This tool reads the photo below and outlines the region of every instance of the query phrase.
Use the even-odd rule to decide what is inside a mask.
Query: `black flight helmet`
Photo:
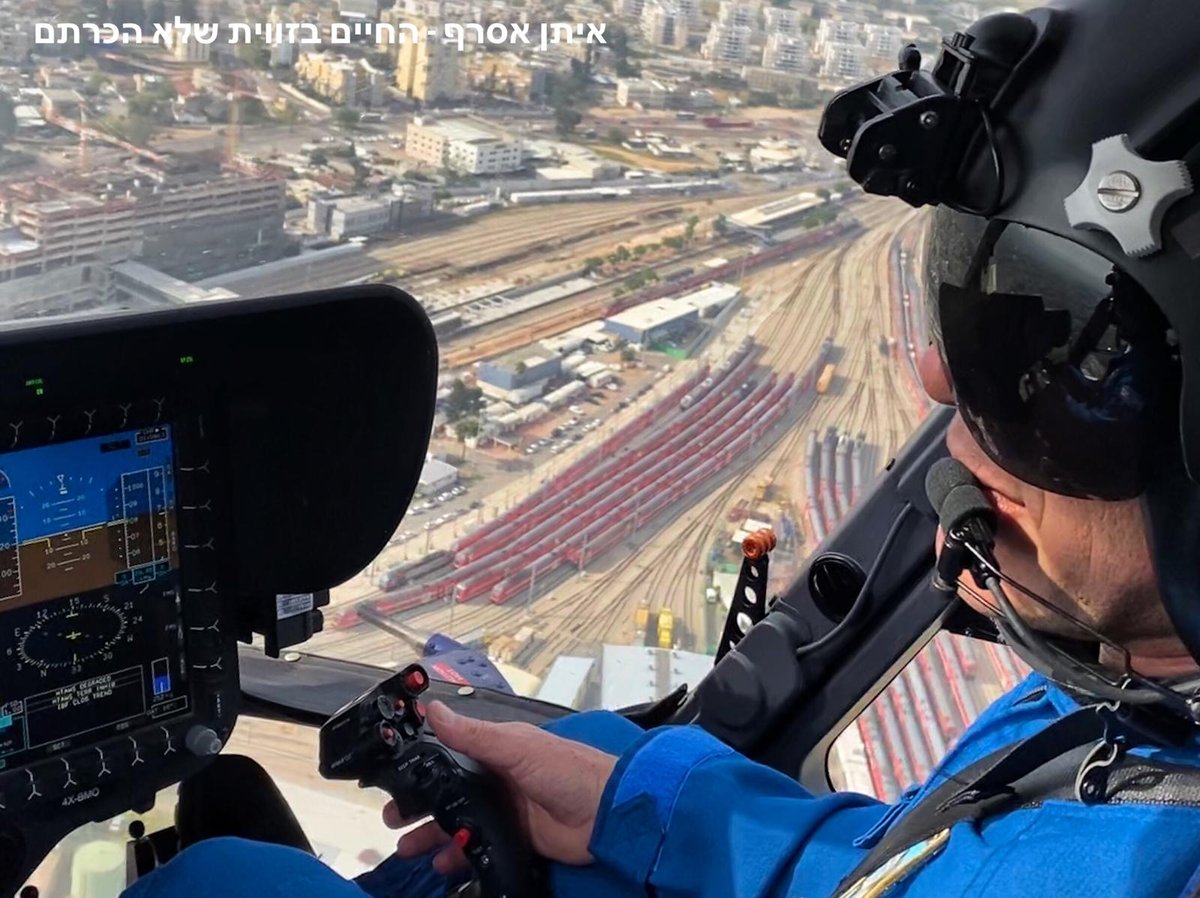
[[[916,48],[905,48],[896,72],[843,92],[828,105],[819,133],[824,146],[847,159],[847,172],[868,191],[935,207],[926,243],[925,298],[929,328],[954,387],[959,410],[979,444],[997,464],[1028,483],[1060,494],[1103,500],[1143,498],[1163,603],[1192,655],[1200,661],[1200,192],[1192,189],[1200,158],[1200,22],[1191,3],[1138,4],[1123,0],[1063,0],[1029,12],[991,15],[945,41],[934,67],[923,71]]]

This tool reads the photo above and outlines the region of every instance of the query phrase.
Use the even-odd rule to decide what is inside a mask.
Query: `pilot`
[[[1051,16],[1007,14],[982,20],[956,48],[981,66],[957,85],[980,136],[945,163],[926,241],[925,298],[933,343],[919,365],[928,395],[959,410],[947,437],[949,450],[981,484],[996,519],[994,562],[1004,582],[993,590],[964,575],[958,592],[972,608],[988,616],[1035,672],[984,712],[927,779],[890,805],[854,793],[814,797],[788,777],[752,762],[694,726],[643,730],[611,713],[571,715],[547,731],[522,724],[478,722],[433,703],[429,719],[442,741],[489,766],[509,783],[532,845],[552,862],[554,893],[575,896],[931,896],[1135,896],[1181,898],[1200,895],[1200,399],[1200,202],[1190,174],[1200,162],[1200,29],[1191,3],[1134,4],[1124,0],[1061,0]],[[395,864],[430,857],[436,873],[461,876],[465,859],[429,822],[400,838]],[[339,881],[322,891],[320,874],[294,895],[341,894]],[[1013,72],[1011,79],[985,78],[991,63]],[[393,827],[403,822],[390,804],[384,818]],[[360,887],[381,896],[379,880]]]

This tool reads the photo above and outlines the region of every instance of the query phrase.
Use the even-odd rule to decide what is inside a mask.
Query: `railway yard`
[[[395,633],[445,633],[466,641],[521,641],[504,659],[531,677],[543,678],[560,655],[596,656],[601,645],[655,644],[710,654],[724,624],[724,608],[705,599],[713,568],[733,565],[732,534],[743,520],[768,521],[782,538],[772,569],[772,591],[778,593],[921,420],[928,407],[915,381],[915,350],[924,345],[921,301],[914,265],[919,252],[921,216],[869,198],[846,203],[837,225],[799,239],[789,232],[757,243],[711,235],[703,254],[719,253],[743,297],[735,314],[723,315],[700,351],[654,378],[620,411],[606,407],[602,423],[569,451],[483,497],[472,526],[426,530],[422,553],[396,539],[373,567],[335,591],[324,631],[308,644],[308,651],[389,666],[409,660],[415,650]],[[1021,671],[1007,655],[938,639],[838,742],[840,782],[883,796],[894,795],[933,765],[949,743]],[[459,368],[601,316],[612,292],[597,289],[443,341],[443,366]],[[572,220],[571,254],[600,252],[681,219],[679,202],[626,210],[613,203]],[[544,216],[565,217],[561,208],[515,210],[504,240],[453,254],[459,271],[473,268],[473,259],[522,258]],[[749,204],[710,198],[706,219]],[[666,643],[647,630],[647,620],[669,620]],[[487,270],[487,277],[512,277],[507,262]],[[381,590],[377,573],[385,569],[397,572]],[[750,202],[769,203],[778,198],[767,192]]]

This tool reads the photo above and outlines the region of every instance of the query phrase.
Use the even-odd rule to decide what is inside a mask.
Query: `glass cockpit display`
[[[184,677],[174,445],[171,425],[162,425],[0,454],[0,609],[5,648],[0,660],[0,769],[73,747],[80,737],[99,738],[182,713],[189,707]]]

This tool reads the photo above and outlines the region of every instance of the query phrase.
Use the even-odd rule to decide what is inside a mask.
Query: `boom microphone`
[[[980,489],[974,477],[966,467],[956,459],[947,457],[935,462],[926,473],[926,494],[934,510],[938,513],[940,525],[947,535],[956,531],[972,518],[982,519],[992,531],[995,527],[995,512]]]
[[[926,495],[938,515],[940,525],[945,535],[945,542],[938,559],[934,582],[935,588],[945,592],[955,592],[958,579],[964,570],[973,565],[974,557],[967,549],[967,544],[984,553],[991,553],[996,522],[994,510],[987,500],[970,471],[955,458],[943,458],[931,466],[926,477]]]

